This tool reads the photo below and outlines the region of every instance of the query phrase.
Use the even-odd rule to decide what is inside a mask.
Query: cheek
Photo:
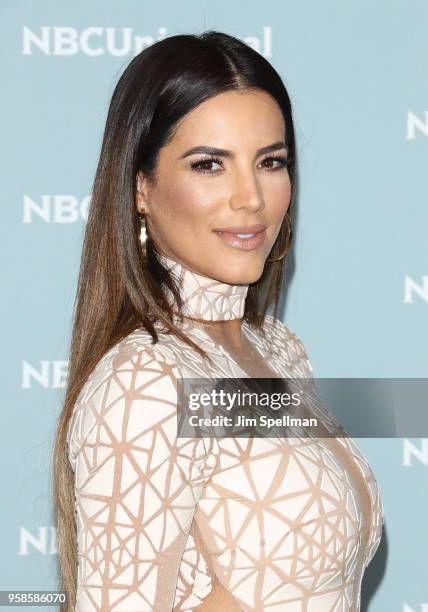
[[[174,181],[168,184],[164,183],[161,191],[158,192],[156,199],[156,206],[158,214],[165,220],[169,219],[182,227],[185,226],[190,227],[196,222],[201,219],[208,221],[210,213],[214,211],[217,207],[217,202],[222,199],[218,192],[212,193],[202,181]]]
[[[273,215],[282,218],[285,214],[290,205],[291,197],[291,184],[287,174],[287,178],[282,178],[277,181],[271,181],[266,187],[264,195],[266,205]]]

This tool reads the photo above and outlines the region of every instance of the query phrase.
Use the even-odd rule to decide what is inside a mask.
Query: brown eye
[[[220,159],[216,158],[206,158],[191,163],[191,169],[197,172],[204,174],[212,174],[218,171],[213,169],[211,164],[217,164],[221,165],[222,163]]]
[[[287,158],[288,157],[282,156],[269,156],[262,161],[262,164],[269,169],[278,169],[286,167],[288,163]]]

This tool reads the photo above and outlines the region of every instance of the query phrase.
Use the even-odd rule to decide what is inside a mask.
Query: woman
[[[359,610],[361,578],[380,541],[383,517],[379,488],[367,463],[350,439],[179,438],[177,434],[177,381],[186,377],[311,377],[312,370],[301,340],[276,318],[284,263],[292,235],[292,202],[295,174],[295,142],[290,101],[279,75],[264,58],[235,37],[212,31],[198,35],[176,35],[151,45],[132,60],[118,82],[111,101],[85,235],[70,357],[68,385],[58,428],[54,458],[54,480],[61,585],[69,594],[69,610],[171,611]],[[265,313],[273,304],[274,316]]]

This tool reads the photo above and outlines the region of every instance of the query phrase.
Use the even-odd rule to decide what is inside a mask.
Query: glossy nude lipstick
[[[243,250],[253,250],[259,248],[264,243],[266,236],[266,225],[257,224],[259,225],[247,226],[241,226],[221,228],[213,230],[225,243],[235,248]]]

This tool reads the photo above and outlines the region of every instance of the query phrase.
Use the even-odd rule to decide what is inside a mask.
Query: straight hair
[[[147,257],[143,259],[139,237],[139,221],[136,206],[136,178],[139,171],[154,179],[160,149],[171,140],[181,120],[201,103],[223,92],[239,90],[261,90],[271,95],[282,111],[286,128],[285,140],[288,151],[288,170],[291,182],[291,201],[276,241],[269,256],[273,258],[288,251],[292,239],[295,184],[295,140],[291,104],[281,77],[266,59],[238,38],[224,33],[210,30],[197,35],[183,34],[168,37],[151,45],[134,57],[122,74],[114,90],[109,108],[97,167],[93,183],[91,201],[84,236],[69,348],[69,370],[62,409],[57,421],[52,463],[52,489],[57,527],[57,542],[60,588],[68,593],[68,603],[60,606],[61,612],[73,612],[77,588],[77,538],[75,516],[74,473],[68,459],[67,433],[74,406],[86,381],[98,362],[109,349],[135,329],[143,327],[151,334],[153,345],[159,341],[155,323],[160,321],[165,328],[206,358],[207,354],[174,324],[172,308],[165,296],[165,287],[172,291],[175,299],[174,314],[181,316],[182,300],[175,280],[161,263],[155,244],[147,237]],[[266,310],[272,306],[276,318],[282,285],[284,259],[266,263],[262,276],[248,288],[243,319],[262,333]]]

